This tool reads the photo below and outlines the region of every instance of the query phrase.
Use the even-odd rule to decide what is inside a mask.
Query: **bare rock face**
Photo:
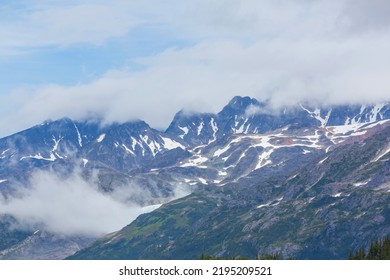
[[[25,260],[57,260],[62,259],[90,245],[95,239],[91,238],[72,236],[68,236],[62,235],[39,231],[33,232],[33,234],[17,244],[7,249],[0,252],[0,259]]]

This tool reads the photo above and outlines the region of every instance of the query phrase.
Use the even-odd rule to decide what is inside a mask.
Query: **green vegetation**
[[[228,258],[216,257],[208,255],[203,255],[203,253],[199,259],[202,260],[249,260],[249,258],[235,257]]]
[[[240,257],[233,257],[227,258],[215,257],[208,255],[201,254],[200,260],[251,260],[250,258]],[[284,259],[282,255],[279,253],[274,253],[272,254],[267,254],[261,255],[256,258],[256,260],[282,260]],[[289,259],[291,259],[290,257]]]
[[[364,247],[361,248],[355,252],[350,252],[348,259],[353,260],[390,260],[390,238],[388,237],[387,237],[383,239],[378,239],[372,242],[367,252],[365,251]]]

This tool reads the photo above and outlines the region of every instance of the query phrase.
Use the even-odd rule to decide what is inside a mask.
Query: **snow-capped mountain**
[[[249,97],[236,97],[217,114],[196,114],[188,115],[180,111],[175,117],[167,130],[163,132],[154,129],[142,121],[135,121],[122,124],[103,125],[97,121],[89,121],[79,122],[66,118],[55,121],[49,121],[13,135],[0,139],[0,157],[3,170],[12,163],[18,162],[22,167],[27,166],[39,167],[54,162],[78,157],[82,159],[84,166],[109,166],[122,171],[127,171],[148,166],[163,155],[175,150],[190,151],[198,146],[211,144],[220,139],[236,135],[262,135],[279,130],[283,133],[289,130],[295,130],[303,128],[316,128],[323,131],[328,127],[339,127],[332,129],[338,133],[356,130],[364,124],[373,123],[390,118],[390,104],[384,104],[365,106],[337,106],[332,108],[318,109],[312,109],[308,106],[300,105],[296,107],[280,109],[280,113],[267,111],[267,105]],[[163,168],[176,162],[169,161]],[[187,153],[182,156],[192,155]]]
[[[187,155],[184,144],[164,133],[151,128],[144,121],[137,121],[120,124],[113,124],[109,126],[103,126],[97,122],[78,122],[66,118],[56,121],[49,121],[8,137],[0,139],[0,176],[3,184],[15,177],[20,179],[20,176],[27,174],[36,168],[43,168],[61,165],[73,165],[80,161],[83,168],[108,168],[123,172],[127,172],[147,166],[170,164],[174,163],[164,158],[165,154],[172,154],[170,160],[178,160],[182,157]]]
[[[153,158],[157,155],[178,148],[185,150],[185,146],[175,139],[166,134],[150,128],[144,121],[138,121],[121,124],[116,124],[102,127],[99,123],[81,122],[77,122],[66,118],[57,121],[47,122],[16,134],[0,140],[1,159],[4,161],[15,159],[26,162],[32,160],[46,162],[53,162],[59,160],[65,160],[70,157],[79,156],[89,156],[100,161],[104,162],[104,157],[114,149],[116,150],[115,156],[120,157],[125,155],[129,158],[135,161],[128,164],[127,169],[131,169],[136,164],[139,159],[148,159]]]
[[[214,141],[218,138],[234,134],[261,134],[278,129],[286,127],[291,129],[315,127],[338,126],[351,125],[367,123],[371,123],[390,118],[390,104],[386,103],[374,105],[335,106],[330,108],[317,108],[310,105],[305,105],[301,104],[294,107],[274,109],[269,108],[268,104],[260,102],[253,98],[236,96],[217,114],[186,114],[182,112],[178,113],[169,127],[166,132],[171,135],[179,137],[189,144],[194,145],[208,144]]]
[[[99,121],[93,120],[80,122],[66,118],[55,121],[49,121],[13,135],[0,139],[0,189],[4,190],[15,181],[28,182],[29,173],[38,168],[67,168],[78,166],[83,169],[90,170],[96,169],[101,171],[102,189],[109,190],[132,180],[145,183],[147,188],[163,184],[168,191],[174,183],[186,183],[193,185],[200,183],[229,183],[264,168],[271,169],[288,163],[287,157],[292,160],[298,156],[302,159],[317,156],[330,150],[336,145],[356,136],[363,137],[368,129],[390,118],[390,104],[383,104],[367,106],[338,106],[318,109],[305,105],[282,109],[278,112],[271,112],[266,104],[249,97],[235,97],[217,114],[187,114],[181,111],[177,113],[167,130],[163,132],[154,129],[141,120],[120,124],[102,125]],[[114,181],[110,188],[105,187],[107,181]],[[144,177],[152,178],[145,181]]]
[[[161,132],[151,128],[144,121],[138,121],[119,125],[115,124],[110,126],[101,131],[100,135],[96,138],[95,142],[82,152],[84,165],[93,164],[96,168],[100,164],[104,166],[109,166],[121,171],[129,171],[138,168],[149,167],[154,165],[159,166],[161,156],[165,154],[173,152],[174,158],[178,160],[182,155],[186,156],[185,150],[186,150],[185,144],[178,139],[173,138],[167,134]]]
[[[185,186],[193,190],[205,187],[218,188],[237,188],[255,185],[261,182],[274,182],[277,186],[309,164],[323,164],[339,146],[348,145],[368,139],[384,129],[390,122],[390,105],[386,103],[374,105],[338,106],[322,108],[304,104],[275,111],[269,108],[268,104],[249,97],[234,97],[218,114],[196,113],[188,114],[182,111],[178,112],[165,132],[151,128],[148,124],[140,120],[119,124],[102,124],[99,120],[77,121],[66,118],[54,121],[49,121],[13,135],[0,139],[0,190],[5,196],[16,185],[28,185],[31,172],[38,170],[48,170],[61,173],[71,173],[75,168],[80,169],[86,180],[96,171],[100,189],[105,192],[110,192],[119,187],[129,187],[136,184],[152,195],[146,200],[141,196],[131,196],[126,199],[145,205],[163,203],[173,198],[175,190],[178,186]],[[390,150],[378,150],[378,157],[385,159]],[[247,193],[239,195],[250,196],[253,194]],[[26,236],[20,233],[21,238]]]
[[[177,137],[181,139],[186,143],[191,146],[196,146],[204,144],[208,144],[216,140],[219,133],[218,120],[218,116],[214,114],[187,114],[180,110],[175,116],[173,120],[170,125],[166,131],[167,134]]]

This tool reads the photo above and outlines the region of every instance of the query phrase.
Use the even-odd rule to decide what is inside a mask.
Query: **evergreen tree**
[[[367,253],[367,255],[364,247],[362,247],[354,253],[350,252],[348,256],[348,259],[353,260],[390,260],[390,238],[388,237],[387,237],[383,239],[378,239],[372,242],[371,243]]]

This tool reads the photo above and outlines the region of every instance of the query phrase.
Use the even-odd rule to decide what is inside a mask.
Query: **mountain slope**
[[[255,217],[257,206],[263,205],[260,209],[274,211],[287,204],[290,208],[277,213],[277,218],[267,213],[269,219],[284,219],[295,206],[294,198],[299,202],[314,190],[339,184],[344,180],[338,175],[343,168],[349,168],[356,178],[362,175],[354,170],[360,162],[352,156],[348,166],[329,161],[337,151],[374,137],[383,130],[390,116],[390,104],[360,106],[339,106],[318,108],[307,104],[277,110],[270,108],[268,104],[249,97],[236,96],[218,113],[187,113],[179,111],[165,132],[156,130],[140,120],[119,124],[102,125],[99,120],[77,121],[66,118],[55,121],[49,121],[13,135],[0,139],[0,193],[8,200],[21,189],[31,187],[31,179],[35,172],[44,170],[58,174],[63,179],[75,173],[82,175],[83,180],[96,183],[99,190],[109,196],[119,190],[126,190],[120,200],[145,206],[164,203],[189,192],[194,193],[186,199],[176,201],[180,207],[162,206],[156,213],[162,212],[161,224],[169,237],[169,243],[176,239],[175,247],[190,254],[190,249],[181,241],[181,232],[191,236],[181,220],[179,230],[174,234],[170,222],[166,224],[164,214],[174,220],[188,212],[188,224],[196,223],[195,229],[204,227],[205,234],[211,236],[210,245],[220,240],[225,248],[230,248],[218,232],[207,232],[211,228],[231,229],[230,239],[243,247],[243,251],[238,252],[215,248],[207,253],[219,255],[239,254],[252,256],[262,252],[257,245],[243,244],[240,240],[246,236],[258,236],[251,231],[248,235],[235,227],[240,217]],[[27,252],[35,258],[50,256],[41,251],[38,255],[31,254],[35,245],[45,247],[49,252],[51,246],[60,249],[59,244],[76,248],[72,239],[59,241],[50,233],[39,235],[44,239],[36,243],[37,237],[31,232],[16,232],[0,217],[4,230],[3,249],[8,250],[4,257],[17,258]],[[377,183],[379,176],[377,164],[359,167],[366,178]],[[388,146],[377,145],[375,162],[380,163],[388,157]],[[281,251],[286,255],[302,256],[299,249],[289,249],[267,247],[266,252]],[[134,252],[131,256],[149,258],[151,255]],[[198,257],[196,249],[191,255],[181,255],[186,258]],[[165,253],[160,257],[175,258],[174,254]],[[208,217],[208,213],[212,213],[210,218],[201,218],[202,223],[194,221],[200,217]],[[304,180],[296,174],[309,173]],[[195,201],[206,201],[197,208]],[[116,255],[123,256],[124,246]],[[264,223],[271,223],[260,217],[256,218]],[[142,233],[144,225],[137,225]],[[362,180],[351,184],[364,184]],[[309,241],[301,237],[302,244]],[[225,224],[218,224],[225,217]],[[139,246],[145,246],[143,238]],[[186,203],[194,207],[187,208]],[[336,254],[326,253],[330,257]],[[299,179],[299,184],[292,183]],[[357,239],[358,244],[364,239]]]
[[[141,216],[131,224],[120,231],[97,242],[91,247],[81,251],[70,258],[77,259],[188,259],[198,258],[202,254],[224,257],[240,256],[253,258],[264,253],[280,253],[285,257],[290,256],[301,259],[345,259],[349,250],[355,249],[377,237],[390,234],[390,148],[390,128],[389,123],[372,128],[366,139],[355,138],[353,143],[335,148],[324,157],[320,157],[285,180],[278,177],[249,186],[238,185],[215,188],[210,186],[198,190],[189,196],[167,204],[154,212]]]
[[[47,232],[36,231],[15,245],[0,252],[0,259],[25,260],[33,259],[44,260],[62,259],[69,255],[70,255],[81,249],[86,247],[96,239],[82,236],[73,236],[71,237],[64,235],[48,233]]]

